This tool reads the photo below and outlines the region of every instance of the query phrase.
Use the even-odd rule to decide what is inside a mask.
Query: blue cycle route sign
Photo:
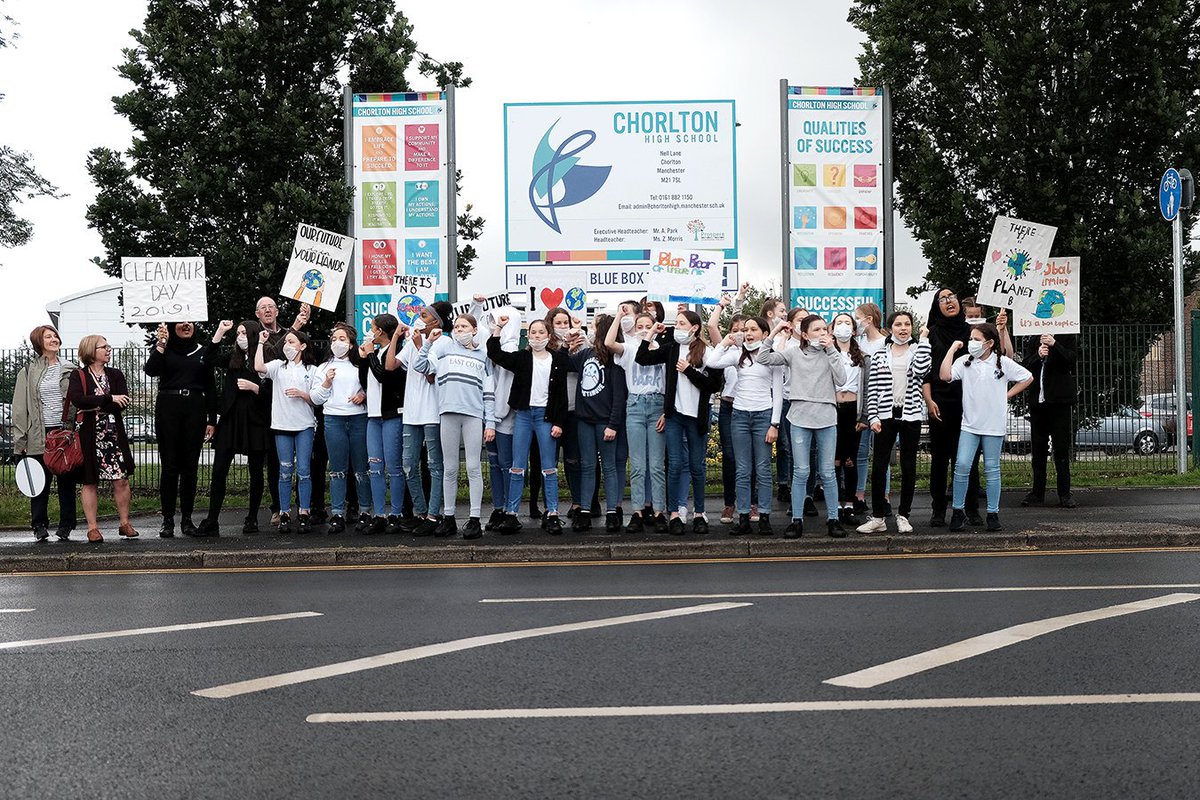
[[[1174,168],[1169,168],[1162,176],[1159,189],[1159,205],[1161,214],[1165,220],[1172,221],[1176,218],[1179,212],[1182,195],[1182,186],[1179,172]]]

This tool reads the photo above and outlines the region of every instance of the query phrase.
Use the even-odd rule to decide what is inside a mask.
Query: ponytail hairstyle
[[[990,323],[982,323],[973,327],[973,330],[979,331],[984,338],[992,343],[991,353],[996,355],[996,361],[995,378],[999,380],[1005,377],[1000,356],[1000,339],[997,327]],[[966,362],[964,364],[964,368],[970,368],[975,360],[974,356],[968,354]]]
[[[883,319],[881,310],[874,302],[859,305],[855,310],[870,320],[872,325],[877,329],[881,328]]]
[[[857,338],[853,332],[855,325],[853,315],[847,312],[840,312],[834,316],[831,327],[837,324],[838,318],[846,318],[851,327],[852,334],[848,342],[849,346],[847,352],[853,366],[860,367],[864,364],[865,360],[864,354],[859,346]]]
[[[693,326],[694,334],[688,345],[686,360],[693,368],[699,368],[703,365],[706,346],[701,336],[702,320],[697,312],[690,310],[678,312]]]
[[[614,320],[613,316],[606,314],[598,314],[594,321],[594,328],[593,345],[595,358],[605,367],[610,366],[613,360],[613,353],[606,345],[605,338]]]
[[[915,321],[912,314],[906,310],[896,310],[889,315],[886,322],[887,334],[885,341],[885,346],[890,346],[895,343],[891,331],[892,326],[897,319],[901,317],[907,318],[910,322],[910,326],[915,327]],[[910,336],[910,344],[911,342],[911,334]]]
[[[744,321],[747,323],[753,322],[759,328],[762,333],[761,342],[765,343],[768,339],[770,335],[770,325],[764,316],[746,316]],[[743,343],[738,361],[736,366],[739,368],[743,367],[747,361],[753,364],[758,355],[746,349]]]

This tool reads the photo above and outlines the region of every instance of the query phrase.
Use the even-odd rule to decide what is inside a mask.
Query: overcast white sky
[[[399,5],[413,23],[418,46],[440,60],[463,60],[474,85],[458,94],[458,161],[465,174],[463,198],[488,220],[475,272],[460,292],[504,290],[502,106],[504,102],[732,98],[737,102],[741,275],[759,285],[778,280],[781,269],[778,167],[778,79],[785,77],[800,85],[852,85],[862,36],[846,22],[848,0],[522,0],[513,4],[486,0],[417,0]],[[128,147],[131,128],[113,112],[111,98],[130,88],[116,73],[121,48],[133,45],[127,32],[142,25],[147,4],[138,0],[8,0],[2,8],[19,22],[17,47],[0,51],[0,142],[33,153],[40,172],[70,195],[62,199],[41,199],[23,204],[23,214],[35,223],[34,239],[22,248],[0,251],[4,291],[0,295],[0,348],[15,346],[33,327],[46,321],[45,303],[110,281],[89,259],[102,253],[99,237],[88,227],[83,213],[95,194],[85,170],[86,153],[95,146]],[[899,227],[896,236],[897,296],[921,280],[926,267],[915,242]],[[414,70],[410,80],[416,90],[433,89]]]

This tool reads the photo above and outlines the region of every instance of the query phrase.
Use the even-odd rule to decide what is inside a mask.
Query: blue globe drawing
[[[395,312],[397,317],[401,323],[407,326],[412,326],[426,305],[425,301],[414,295],[405,295],[398,298],[395,304]]]
[[[323,274],[319,270],[311,269],[304,273],[302,280],[304,288],[313,291],[320,289],[323,285],[325,281]]]
[[[586,294],[582,288],[576,287],[567,291],[565,295],[565,305],[568,310],[575,311],[580,311],[584,310],[586,302]]]

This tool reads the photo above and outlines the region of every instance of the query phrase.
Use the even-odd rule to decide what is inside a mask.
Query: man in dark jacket
[[[1075,370],[1077,351],[1076,337],[1071,334],[1026,336],[1022,362],[1033,374],[1033,382],[1028,392],[1032,449],[1033,488],[1020,505],[1027,506],[1044,502],[1047,479],[1048,444],[1052,444],[1060,507],[1075,508],[1076,504],[1071,495],[1070,472],[1071,445],[1073,432],[1072,410],[1077,398]]]

